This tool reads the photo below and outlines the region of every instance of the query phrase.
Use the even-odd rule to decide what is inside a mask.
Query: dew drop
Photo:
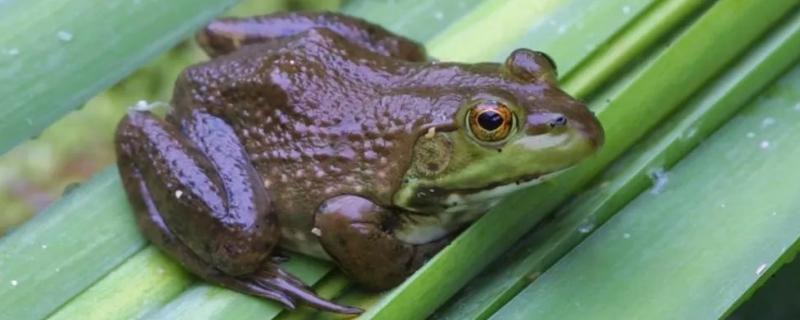
[[[651,194],[658,194],[662,192],[665,188],[668,182],[669,178],[666,171],[662,168],[657,168],[652,170],[649,175],[653,183],[652,189],[650,191]]]
[[[622,10],[623,14],[627,14],[626,15],[630,13],[631,11],[631,7],[626,5],[627,6],[623,6]]]
[[[139,100],[133,105],[132,109],[138,111],[152,111],[160,107],[165,107],[165,104],[161,102],[155,102],[151,103],[145,100]]]
[[[770,117],[768,117],[763,119],[761,124],[762,128],[765,128],[775,124],[776,120],[777,119]]]
[[[579,226],[577,230],[581,233],[586,234],[592,231],[595,227],[595,226],[593,223],[589,222],[585,222],[585,223]]]
[[[767,268],[767,264],[766,263],[759,265],[755,272],[756,274],[756,275],[760,276],[765,272]]]
[[[63,31],[58,31],[57,34],[58,39],[64,42],[68,42],[72,40],[74,36],[73,35],[72,33],[65,31],[61,30]]]

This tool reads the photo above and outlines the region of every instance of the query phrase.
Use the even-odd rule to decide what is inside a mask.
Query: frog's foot
[[[335,304],[318,297],[306,285],[281,269],[277,262],[270,259],[271,249],[277,242],[279,236],[269,197],[232,131],[224,122],[212,116],[198,113],[175,120],[181,124],[180,131],[173,124],[154,117],[148,112],[132,111],[121,121],[117,134],[117,152],[120,173],[141,230],[148,239],[196,275],[210,282],[241,292],[274,300],[292,309],[298,301],[320,309],[347,314],[360,313],[358,309]]]
[[[311,231],[320,238],[320,242],[328,254],[336,261],[340,268],[354,280],[364,287],[376,290],[383,290],[391,288],[399,284],[425,263],[431,257],[449,243],[449,237],[425,244],[410,244],[395,237],[392,232],[397,223],[398,213],[385,209],[364,198],[351,195],[344,195],[327,200],[320,208],[315,219],[315,229]]]
[[[275,262],[269,262],[259,271],[250,275],[235,278],[227,277],[217,280],[221,285],[237,291],[274,300],[283,304],[286,308],[291,309],[295,308],[296,301],[300,301],[317,309],[344,314],[359,314],[364,311],[355,307],[340,305],[320,297],[315,294],[312,288],[306,285],[300,280],[285,271]]]
[[[200,45],[209,55],[213,57],[232,52],[244,45],[254,43],[265,43],[290,37],[307,31],[314,28],[324,28],[330,30],[351,42],[373,52],[389,57],[410,61],[421,62],[426,60],[425,50],[421,45],[407,38],[394,34],[379,26],[361,19],[341,14],[326,12],[284,12],[265,16],[241,18],[222,18],[211,23],[203,30],[197,34],[197,40]]]

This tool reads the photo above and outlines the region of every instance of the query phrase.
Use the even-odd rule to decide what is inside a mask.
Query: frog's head
[[[525,49],[518,49],[512,53],[493,75],[496,79],[491,85],[472,90],[458,109],[450,127],[432,127],[418,139],[414,147],[413,160],[400,189],[395,195],[395,203],[410,210],[431,213],[446,211],[457,213],[485,211],[502,196],[512,191],[535,183],[575,164],[593,154],[603,144],[604,132],[598,120],[586,106],[559,89],[557,85],[555,64],[546,54]]]

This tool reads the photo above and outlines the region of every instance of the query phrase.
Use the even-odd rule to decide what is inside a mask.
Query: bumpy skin
[[[291,308],[298,300],[324,310],[357,314],[360,310],[322,300],[270,258],[275,245],[335,261],[352,279],[369,288],[384,289],[397,285],[449,241],[456,231],[488,209],[505,190],[503,186],[535,181],[543,175],[566,168],[592,153],[602,142],[602,128],[590,112],[555,86],[555,68],[545,55],[521,49],[511,54],[505,64],[490,63],[468,64],[426,62],[424,51],[418,44],[359,19],[328,13],[286,13],[269,16],[215,21],[198,35],[198,41],[214,60],[187,68],[177,81],[170,112],[164,121],[144,111],[132,111],[119,124],[116,144],[121,175],[141,228],[148,238],[200,277],[235,290],[276,300]],[[516,132],[505,143],[479,143],[465,130],[464,114],[473,101],[503,100],[514,106]]]

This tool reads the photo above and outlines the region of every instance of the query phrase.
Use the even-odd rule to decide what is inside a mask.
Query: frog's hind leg
[[[222,260],[208,257],[209,253],[198,254],[198,249],[186,244],[193,232],[204,228],[193,224],[215,215],[203,211],[203,206],[184,206],[178,200],[195,197],[198,190],[209,193],[215,193],[229,189],[239,180],[237,193],[246,195],[254,191],[244,189],[256,187],[243,182],[247,170],[228,169],[221,172],[208,170],[220,166],[211,164],[215,156],[205,157],[206,161],[191,161],[182,157],[191,150],[211,152],[224,151],[230,162],[243,161],[230,146],[214,145],[224,140],[225,130],[209,116],[197,115],[202,126],[190,121],[186,136],[171,124],[156,118],[146,112],[133,111],[121,121],[117,134],[117,146],[118,162],[123,184],[127,192],[139,225],[146,238],[169,255],[178,261],[192,273],[210,282],[236,291],[277,301],[292,310],[298,301],[323,310],[349,314],[360,313],[359,309],[335,304],[316,296],[310,288],[282,269],[278,263],[265,256],[249,267],[246,262],[244,267],[231,265],[240,256],[253,256],[245,252],[239,252],[242,247],[230,247],[229,239],[237,240],[235,235],[221,239],[213,237],[226,231],[218,229],[209,231],[213,234],[193,235],[199,239],[209,237],[213,239],[200,245]],[[207,174],[203,179],[216,183],[204,186],[197,180],[190,181],[164,178],[159,176],[169,176],[169,171],[182,171],[198,175]],[[236,204],[227,204],[228,208],[243,206],[245,211],[232,209],[232,214],[265,209],[263,200],[254,201],[239,197]],[[256,251],[269,253],[269,238],[266,242],[257,242]],[[187,220],[185,225],[172,229],[176,216]],[[208,138],[193,144],[191,137],[198,134]],[[214,129],[218,137],[209,137],[208,129]],[[217,194],[216,199],[226,198]],[[171,167],[180,165],[180,169]]]
[[[134,208],[137,212],[138,225],[148,239],[169,255],[179,260],[184,267],[205,280],[230,289],[236,291],[277,301],[289,309],[294,309],[298,299],[318,309],[347,314],[361,313],[360,309],[339,305],[318,297],[312,290],[298,279],[286,272],[275,263],[266,263],[263,268],[254,274],[240,277],[234,277],[227,275],[205,263],[177,239],[166,226],[150,196],[146,186],[139,175],[129,175],[125,182],[126,185],[138,185],[137,192],[139,201],[133,201]]]
[[[284,12],[270,15],[244,18],[222,18],[211,23],[197,34],[197,41],[208,54],[213,57],[231,52],[246,44],[270,42],[302,33],[314,28],[323,28],[331,30],[349,41],[366,49],[385,56],[415,62],[421,62],[427,60],[424,47],[410,39],[394,34],[379,26],[358,18],[330,12]]]
[[[431,257],[448,244],[451,239],[447,237],[425,244],[411,244],[398,239],[392,232],[397,226],[399,213],[381,207],[367,199],[352,195],[344,195],[327,200],[320,207],[315,218],[314,234],[318,236],[323,247],[344,272],[362,286],[371,289],[382,290],[391,288],[399,284],[425,263]]]

